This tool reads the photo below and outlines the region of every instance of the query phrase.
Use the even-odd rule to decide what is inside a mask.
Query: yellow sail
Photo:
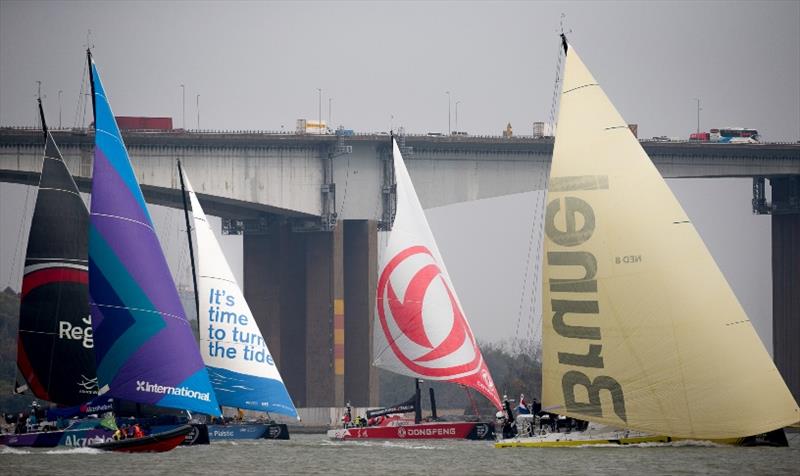
[[[572,48],[567,53],[553,161],[545,215],[543,354],[543,406],[550,411],[599,423],[676,437],[711,439],[750,436],[786,426],[800,420],[800,411],[748,318],[683,209],[610,101]]]

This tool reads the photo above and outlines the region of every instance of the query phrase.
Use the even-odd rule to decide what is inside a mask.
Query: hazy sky
[[[560,15],[564,12],[571,42],[627,121],[639,124],[640,138],[661,135],[684,138],[696,128],[696,97],[702,98],[701,128],[740,126],[757,128],[767,140],[800,140],[800,2],[285,2],[23,2],[0,0],[0,126],[34,125],[36,81],[41,81],[50,125],[58,125],[60,89],[63,126],[74,126],[84,67],[87,32],[116,115],[172,116],[178,128],[183,124],[181,84],[185,84],[186,127],[197,127],[196,95],[200,95],[200,127],[225,130],[294,128],[295,119],[318,117],[318,88],[322,88],[322,118],[326,120],[331,97],[333,123],[360,131],[383,131],[403,125],[409,132],[447,131],[449,90],[453,114],[458,100],[458,129],[474,134],[497,134],[510,121],[517,133],[530,134],[532,121],[549,119],[555,73]],[[427,212],[438,243],[477,336],[488,341],[511,338],[520,315],[530,315],[532,279],[525,272],[537,193],[531,193],[438,208]],[[766,343],[771,349],[771,297],[769,217],[751,215],[749,180],[669,180]],[[24,249],[24,234],[19,232],[27,187],[0,183],[0,285],[14,284],[14,249]],[[182,225],[172,214],[156,212],[156,228],[173,231]],[[226,249],[235,268],[241,267],[240,241],[231,237]],[[525,317],[520,332],[531,326]]]
[[[448,92],[459,104],[459,128],[475,134],[498,134],[508,121],[520,132],[530,132],[532,121],[548,119],[552,96],[560,15],[565,12],[571,42],[629,123],[639,123],[642,137],[658,135],[685,137],[696,128],[695,96],[702,99],[701,127],[744,126],[758,128],[767,139],[799,139],[800,131],[800,1],[773,2],[633,2],[133,2],[0,1],[0,125],[32,125],[35,118],[34,97],[37,79],[42,81],[51,123],[58,114],[58,90],[62,90],[62,121],[73,125],[85,60],[82,46],[90,29],[94,53],[117,115],[171,115],[182,125],[182,84],[186,84],[186,126],[196,127],[196,95],[200,93],[201,127],[221,129],[294,129],[295,119],[318,117],[318,88],[323,88],[323,118],[327,118],[328,98],[332,98],[333,123],[364,131],[388,130],[392,114],[395,124],[417,132],[447,130]]]

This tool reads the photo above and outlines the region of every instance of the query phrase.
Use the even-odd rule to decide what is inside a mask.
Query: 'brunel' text
[[[564,338],[588,341],[585,354],[558,352],[558,362],[563,365],[587,369],[604,369],[604,363],[602,355],[601,328],[597,326],[581,326],[568,324],[570,314],[590,314],[599,315],[596,274],[598,269],[597,259],[593,254],[579,248],[591,238],[596,224],[594,210],[585,200],[569,195],[560,198],[555,198],[546,205],[545,230],[547,238],[556,244],[570,249],[566,251],[549,251],[546,258],[552,275],[557,274],[554,267],[582,267],[583,276],[564,278],[551,278],[548,283],[551,292],[552,322],[554,331]],[[599,391],[606,390],[610,391],[614,411],[621,420],[627,421],[623,391],[622,387],[612,376],[600,375],[591,380],[582,370],[568,370],[562,376],[562,390],[567,411],[602,418],[603,412]],[[581,190],[601,190],[609,188],[607,176],[587,177],[561,177],[551,180],[550,192],[567,192]],[[575,389],[578,385],[584,387],[588,394],[588,402],[576,401]],[[556,217],[559,213],[563,216],[564,230],[556,226]],[[579,230],[577,227],[579,215],[583,223]],[[564,297],[556,293],[568,293]]]

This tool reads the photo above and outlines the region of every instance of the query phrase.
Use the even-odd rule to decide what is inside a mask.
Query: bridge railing
[[[130,129],[126,131],[146,134],[150,133],[157,134],[189,134],[267,136],[281,135],[288,136],[300,135],[333,137],[337,136],[334,132],[323,134],[300,134],[293,130],[255,130],[195,129]],[[552,137],[536,137],[526,134],[519,134],[509,137],[487,134],[453,135],[422,133],[412,133],[403,133],[406,138],[418,139],[425,138],[432,139],[467,140],[484,139],[495,140],[504,139],[509,141],[520,140],[552,140]],[[639,143],[695,144],[699,145],[710,144],[722,144],[718,142],[702,141],[696,141],[685,139],[671,139],[639,138]],[[49,127],[50,131],[84,134],[88,134],[92,128]],[[382,131],[373,131],[371,132],[354,132],[344,137],[364,137],[388,136],[390,132]],[[0,130],[31,131],[40,131],[41,127],[33,126],[0,126]],[[768,145],[800,145],[800,141],[787,141],[761,141],[755,144]]]

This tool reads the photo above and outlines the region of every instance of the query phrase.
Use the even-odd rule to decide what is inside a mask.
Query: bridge
[[[181,159],[207,213],[222,217],[224,233],[243,234],[244,292],[298,406],[341,406],[346,400],[360,407],[377,402],[377,375],[371,364],[371,342],[377,262],[377,230],[390,226],[394,208],[394,185],[389,136],[380,134],[344,136],[271,133],[129,132],[123,134],[147,201],[176,208],[182,207],[176,164]],[[796,399],[800,400],[800,164],[800,144],[720,144],[685,142],[645,142],[641,143],[664,178],[753,177],[753,212],[772,214],[773,322],[774,358]],[[553,143],[547,139],[456,136],[438,137],[401,136],[399,142],[422,203],[425,208],[503,195],[544,189]],[[36,185],[41,164],[42,142],[40,131],[0,128],[0,181]],[[89,193],[94,135],[85,131],[54,131],[54,137],[81,189]],[[771,201],[766,200],[771,186]]]

